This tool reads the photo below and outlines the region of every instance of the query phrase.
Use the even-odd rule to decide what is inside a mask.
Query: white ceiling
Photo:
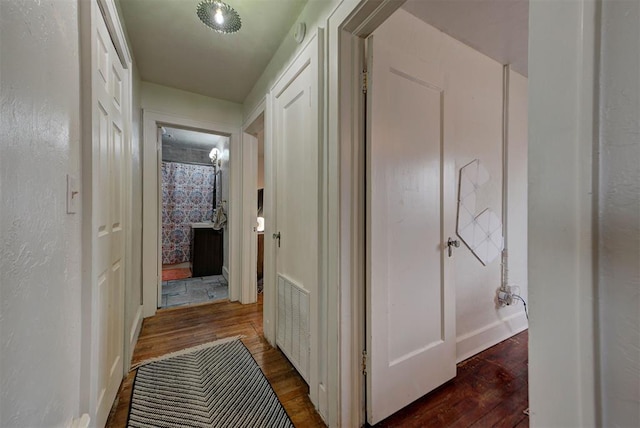
[[[214,147],[221,147],[228,137],[201,132],[182,129],[177,128],[163,127],[162,139],[162,143],[177,147],[197,148],[209,150]]]
[[[205,26],[196,15],[196,8],[201,0],[120,0],[120,5],[136,62],[142,80],[239,103],[243,101],[263,71],[304,6],[308,0],[225,0],[241,15],[242,29],[236,34],[220,34]]]
[[[407,11],[423,21],[437,28],[473,48],[503,64],[512,64],[512,69],[527,77],[528,73],[528,0],[408,0],[402,7]]]

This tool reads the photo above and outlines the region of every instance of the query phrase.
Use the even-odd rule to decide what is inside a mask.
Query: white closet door
[[[92,330],[95,376],[93,392],[97,395],[92,400],[95,405],[96,425],[104,425],[123,377],[124,315],[124,273],[125,267],[124,250],[124,212],[126,192],[124,188],[126,141],[123,124],[123,103],[127,101],[124,93],[126,74],[117,55],[102,16],[94,11],[96,24],[93,50],[92,85],[93,94],[92,201],[92,238],[93,254],[92,269],[93,303],[92,312],[93,326]]]
[[[306,297],[302,300],[293,299],[278,299],[277,343],[309,384],[311,400],[317,403],[318,339],[318,303],[319,295],[318,272],[319,237],[319,182],[320,146],[318,127],[319,105],[318,91],[319,85],[319,44],[316,36],[292,65],[273,90],[273,121],[274,125],[273,140],[275,152],[275,229],[264,238],[273,240],[273,233],[277,235],[275,249],[277,283],[288,288],[282,292]],[[294,305],[285,302],[302,302]],[[294,337],[290,337],[290,332],[294,332]]]

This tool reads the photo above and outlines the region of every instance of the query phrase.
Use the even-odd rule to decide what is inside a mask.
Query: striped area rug
[[[129,427],[294,427],[267,380],[248,350],[239,339],[228,342],[150,363],[139,367],[135,378],[128,422]]]

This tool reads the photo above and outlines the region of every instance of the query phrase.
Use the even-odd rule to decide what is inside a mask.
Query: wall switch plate
[[[67,177],[67,214],[73,214],[77,213],[79,206],[79,201],[80,197],[78,185],[78,181],[76,177],[68,174]]]

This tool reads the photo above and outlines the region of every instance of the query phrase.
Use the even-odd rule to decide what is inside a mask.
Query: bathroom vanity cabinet
[[[210,228],[194,228],[192,230],[191,254],[192,272],[192,277],[198,277],[222,274],[223,256],[223,231]]]

